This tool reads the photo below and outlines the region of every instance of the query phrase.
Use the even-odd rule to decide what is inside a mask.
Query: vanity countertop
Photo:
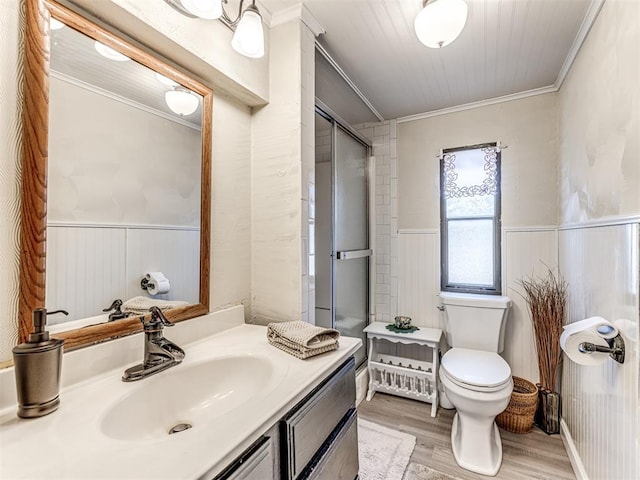
[[[25,420],[17,418],[15,404],[0,411],[0,477],[4,479],[71,478],[172,478],[196,479],[204,475],[213,477],[264,433],[323,379],[349,357],[362,344],[359,339],[341,337],[339,350],[303,360],[291,356],[266,343],[266,327],[241,324],[193,342],[181,345],[187,354],[183,363],[139,382],[125,383],[121,381],[123,368],[113,369],[63,387],[59,410],[42,418]],[[179,372],[207,372],[199,367],[213,360],[227,362],[220,365],[232,365],[238,359],[242,365],[269,365],[265,372],[267,380],[261,379],[262,373],[247,377],[249,381],[262,382],[257,393],[246,394],[236,392],[232,402],[226,402],[222,412],[216,406],[195,419],[189,418],[190,410],[183,407],[184,417],[175,421],[193,422],[193,428],[173,435],[166,433],[172,425],[157,425],[157,431],[146,431],[139,425],[153,424],[155,420],[140,419],[147,414],[160,419],[164,413],[155,404],[163,405],[167,395],[182,400],[176,391],[167,392],[165,386],[177,385],[170,376]],[[185,389],[177,388],[179,393],[186,392],[189,382],[194,382],[200,394],[208,381],[214,387],[217,380],[203,375],[180,375]],[[224,400],[224,395],[234,395],[235,385],[227,383],[218,386],[215,398]],[[195,406],[198,412],[209,399],[204,398]],[[137,398],[143,402],[134,408],[126,408]],[[118,430],[119,423],[126,427]],[[170,330],[166,336],[172,339]]]

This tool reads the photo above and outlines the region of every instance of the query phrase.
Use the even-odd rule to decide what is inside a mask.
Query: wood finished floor
[[[439,408],[435,419],[430,416],[431,405],[425,403],[377,392],[371,401],[364,400],[358,407],[359,417],[378,424],[414,435],[417,439],[415,449],[409,461],[425,465],[463,480],[486,480],[491,477],[476,474],[460,468],[455,462],[451,449],[450,434],[452,421],[455,411]],[[532,431],[526,434],[520,435],[500,430],[503,447],[503,464],[495,479],[503,480],[576,480],[561,439],[559,435],[548,436],[535,426]]]

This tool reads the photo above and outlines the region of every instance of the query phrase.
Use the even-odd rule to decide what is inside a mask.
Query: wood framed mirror
[[[50,129],[50,82],[52,51],[52,18],[73,30],[147,68],[175,84],[175,89],[182,88],[200,96],[200,161],[198,189],[200,194],[198,222],[199,240],[199,271],[195,272],[196,298],[187,305],[165,311],[167,317],[174,323],[208,313],[209,309],[210,222],[212,115],[213,91],[204,84],[90,20],[53,0],[25,0],[26,8],[24,75],[22,198],[21,250],[20,257],[19,340],[24,342],[32,330],[32,311],[36,308],[65,309],[65,305],[46,305],[47,299],[48,204]],[[96,324],[57,333],[55,337],[65,339],[65,349],[69,350],[134,333],[141,330],[140,314],[123,319]],[[83,122],[95,121],[84,117]]]

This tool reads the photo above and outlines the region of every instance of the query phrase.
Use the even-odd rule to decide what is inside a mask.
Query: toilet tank
[[[468,294],[445,292],[440,292],[440,303],[444,310],[445,331],[448,342],[451,347],[472,349],[500,353],[504,350],[504,334],[511,300],[505,296]]]

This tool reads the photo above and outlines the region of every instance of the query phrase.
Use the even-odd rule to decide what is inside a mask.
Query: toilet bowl
[[[495,424],[495,417],[507,407],[513,388],[510,366],[497,353],[463,348],[452,348],[442,358],[439,375],[445,394],[456,409],[451,435],[453,453],[456,461],[461,467],[477,473],[492,476],[496,475],[501,466],[502,456],[502,446],[498,428]]]

